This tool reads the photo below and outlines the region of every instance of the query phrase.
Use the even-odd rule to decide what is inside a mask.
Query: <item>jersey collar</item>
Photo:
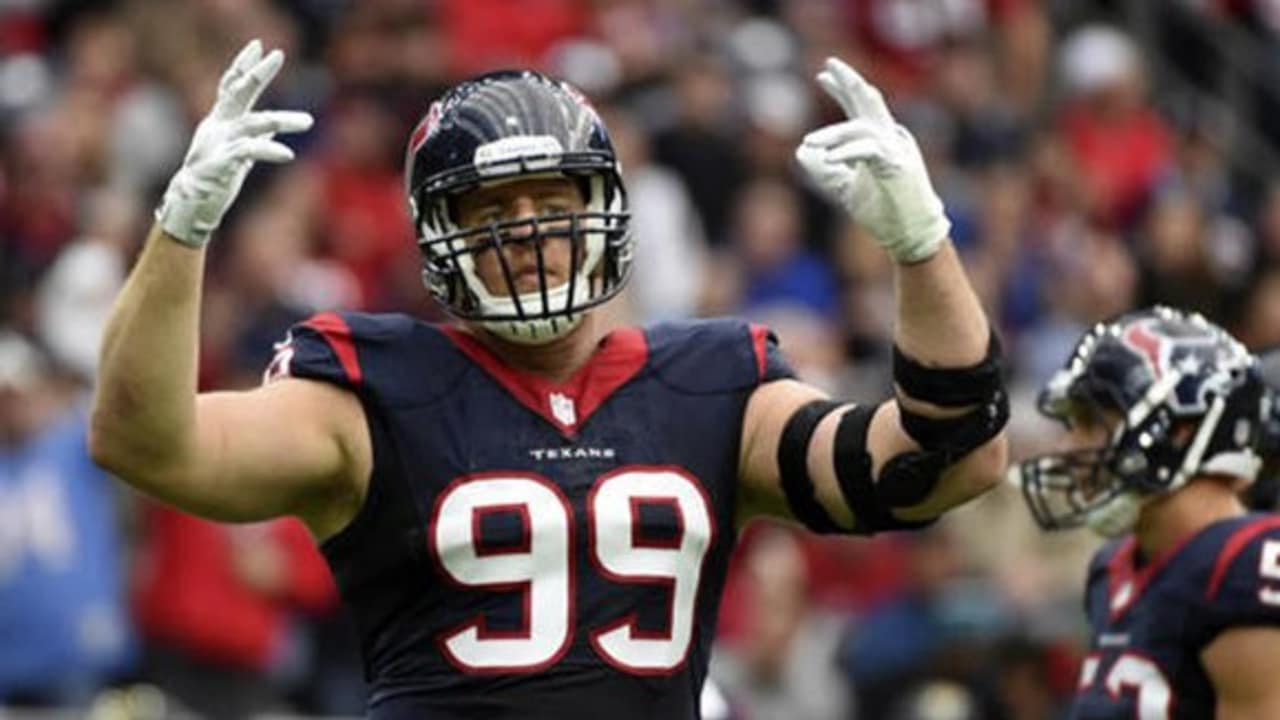
[[[453,326],[442,326],[441,330],[461,352],[473,361],[519,402],[552,425],[566,438],[574,438],[588,419],[612,394],[636,375],[645,365],[648,355],[647,343],[642,330],[636,327],[618,328],[604,337],[588,361],[565,382],[558,383],[541,376],[510,366],[470,333]]]
[[[1138,599],[1142,593],[1168,564],[1197,535],[1193,533],[1139,566],[1137,538],[1132,535],[1123,540],[1107,565],[1108,575],[1108,590],[1107,597],[1109,617],[1113,622],[1121,617]]]

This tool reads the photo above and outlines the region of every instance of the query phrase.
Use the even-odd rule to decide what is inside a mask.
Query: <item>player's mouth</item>
[[[535,265],[513,273],[512,277],[517,293],[522,294],[541,291],[540,273]],[[547,290],[555,289],[562,282],[557,273],[549,269],[545,272]]]

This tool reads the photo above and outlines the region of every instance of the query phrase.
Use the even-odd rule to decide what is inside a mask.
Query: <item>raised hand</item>
[[[920,151],[912,135],[893,118],[879,90],[840,59],[830,58],[815,79],[840,106],[849,119],[818,129],[806,135],[796,152],[797,160],[816,184],[874,236],[881,246],[899,263],[917,263],[934,255],[951,230],[943,205],[931,185]]]
[[[254,162],[261,161],[280,163],[294,159],[293,151],[273,138],[276,133],[305,131],[314,121],[309,113],[296,111],[252,111],[253,106],[284,63],[284,54],[277,48],[264,56],[262,43],[256,38],[243,48],[222,76],[213,108],[197,127],[182,166],[172,179],[156,214],[157,220],[167,234],[187,245],[198,247],[205,245],[234,200]]]

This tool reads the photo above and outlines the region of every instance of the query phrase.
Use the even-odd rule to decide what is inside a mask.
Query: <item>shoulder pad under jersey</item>
[[[772,380],[794,377],[794,373],[781,354],[776,336],[766,327],[741,320],[727,318],[663,323],[650,326],[645,329],[650,356],[650,366],[662,381],[675,389],[689,393],[718,393],[749,389]]]

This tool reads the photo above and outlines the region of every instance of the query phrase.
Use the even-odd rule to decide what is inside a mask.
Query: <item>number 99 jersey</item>
[[[321,546],[360,632],[373,718],[696,718],[728,562],[735,540],[734,517],[742,420],[747,399],[758,384],[791,375],[764,328],[727,320],[618,329],[604,339],[587,365],[562,385],[507,367],[473,337],[455,328],[430,325],[400,316],[323,313],[292,329],[268,371],[268,377],[291,376],[334,382],[358,395],[369,423],[374,459],[367,497],[352,523]]]
[[[1086,594],[1086,608],[1093,632],[1091,651],[1084,660],[1071,717],[1080,720],[1160,720],[1213,718],[1217,696],[1199,656],[1220,632],[1236,627],[1280,625],[1280,516],[1251,514],[1216,522],[1165,553],[1138,567],[1136,543],[1132,536],[1108,544],[1099,551],[1091,564]]]

